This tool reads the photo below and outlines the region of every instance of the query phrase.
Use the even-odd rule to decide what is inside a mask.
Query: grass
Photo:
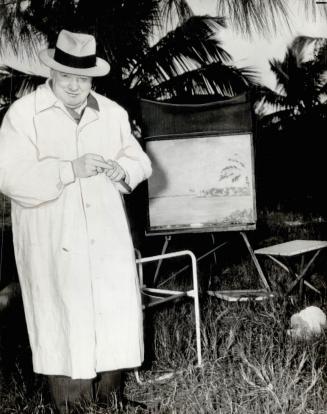
[[[182,350],[189,358],[196,353],[187,337],[190,327],[167,326],[168,311],[159,316],[157,322],[161,327],[157,333],[156,362],[155,369],[161,371],[169,367],[177,370],[182,368],[182,372],[173,380],[164,384],[145,385],[141,388],[134,388],[133,383],[129,384],[129,389],[134,391],[137,400],[142,401],[159,413],[266,413],[326,413],[326,379],[324,372],[326,353],[326,336],[316,338],[309,342],[294,342],[285,334],[288,326],[289,304],[272,302],[252,304],[232,304],[218,303],[214,299],[208,301],[202,314],[204,323],[203,332],[204,365],[201,370],[188,363],[177,349]],[[187,314],[180,310],[176,319],[187,321]]]
[[[127,402],[123,409],[113,402],[113,407],[107,408],[85,403],[76,408],[76,412],[100,414],[113,413],[156,413],[161,414],[176,413],[269,414],[273,413],[290,414],[322,414],[327,412],[327,374],[326,363],[327,349],[326,334],[307,340],[293,340],[287,334],[291,314],[299,310],[298,303],[286,299],[282,294],[288,279],[275,265],[268,262],[263,263],[274,291],[280,294],[274,299],[261,302],[227,303],[205,295],[209,273],[212,285],[220,287],[258,287],[258,277],[244,250],[234,247],[219,252],[215,257],[205,259],[199,266],[200,271],[203,367],[196,367],[195,335],[193,321],[193,307],[190,301],[184,300],[146,313],[146,362],[140,373],[142,384],[137,382],[133,372],[127,372],[124,392]],[[23,367],[22,359],[30,357],[28,351],[23,348],[16,359],[16,363],[6,387],[1,393],[0,408],[1,413],[30,413],[36,414],[52,412],[46,385],[42,376],[30,376],[29,370]],[[298,238],[327,239],[324,221],[318,217],[311,217],[293,213],[288,214],[265,211],[259,215],[258,230],[251,236],[256,247]],[[306,304],[317,304],[327,313],[326,298],[327,286],[325,282],[325,259],[322,258],[313,277],[322,291],[322,296],[307,291]],[[175,372],[170,380],[152,381],[166,372]],[[179,285],[186,283],[188,276],[186,271],[180,278]],[[162,273],[172,271],[168,267],[162,269]],[[183,243],[182,239],[175,244]]]

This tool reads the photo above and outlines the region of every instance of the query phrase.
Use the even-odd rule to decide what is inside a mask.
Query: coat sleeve
[[[136,139],[132,134],[127,112],[124,110],[122,117],[121,129],[122,147],[115,160],[124,168],[127,176],[126,181],[132,190],[140,183],[150,177],[152,171],[151,162],[146,153],[145,153]],[[119,187],[120,191],[127,194],[127,192],[120,184]]]
[[[3,120],[0,132],[0,191],[9,197],[14,201],[24,207],[33,207],[58,198],[66,185],[75,181],[75,178],[71,162],[50,157],[39,158],[38,149],[31,136],[31,131],[28,133],[29,125],[33,125],[33,119],[27,120],[22,108],[18,108],[14,103],[8,111]]]

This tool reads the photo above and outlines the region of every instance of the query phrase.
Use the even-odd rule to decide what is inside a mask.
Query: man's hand
[[[85,178],[96,175],[102,172],[106,169],[111,167],[105,161],[101,155],[88,153],[72,161],[73,168],[76,178]]]
[[[120,166],[118,162],[113,160],[108,160],[106,161],[107,165],[107,170],[106,168],[104,172],[111,181],[118,182],[125,179],[126,175],[124,169]]]

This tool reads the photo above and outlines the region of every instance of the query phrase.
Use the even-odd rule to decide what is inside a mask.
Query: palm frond
[[[320,92],[321,96],[325,96],[325,100],[327,100],[327,78],[322,86],[321,85]]]
[[[231,22],[231,26],[241,33],[250,35],[254,31],[265,34],[269,34],[276,31],[280,22],[288,24],[289,11],[288,9],[286,0],[248,0],[244,1],[240,0],[233,1],[229,0],[217,0],[217,14],[221,16],[226,16]]]
[[[264,104],[268,104],[271,110],[277,111],[278,110],[287,108],[291,107],[291,106],[286,95],[280,94],[273,90],[265,86],[261,86],[263,87],[257,89],[256,94],[257,101],[259,101],[263,103]]]
[[[304,9],[307,14],[307,15],[311,15],[314,19],[319,15],[323,16],[327,16],[327,4],[313,0],[303,0],[303,5]]]
[[[297,36],[288,48],[288,50],[291,50],[293,54],[296,58],[299,65],[303,64],[308,61],[314,61],[318,62],[320,61],[323,66],[323,64],[327,65],[327,39],[325,38],[305,36]]]
[[[324,48],[326,43],[317,38],[305,37],[301,36],[296,38],[288,48],[284,58],[282,61],[276,59],[270,60],[270,67],[276,78],[278,91],[283,95],[287,96],[288,101],[290,105],[298,105],[302,102],[305,105],[309,106],[316,105],[320,100],[320,89],[325,84],[326,80],[325,74],[326,70],[326,63],[324,53]]]
[[[0,69],[0,100],[2,104],[6,106],[10,105],[13,101],[32,91],[40,84],[44,82],[44,78],[39,76],[30,75],[8,67],[2,66]]]
[[[284,92],[285,93],[288,88],[288,85],[290,77],[289,71],[288,69],[290,65],[290,63],[291,59],[293,63],[296,68],[296,60],[293,55],[292,52],[287,51],[285,57],[284,61],[281,61],[277,59],[273,59],[269,60],[269,64],[271,70],[275,76],[277,81],[277,87],[280,92]]]
[[[125,67],[131,59],[140,57],[149,46],[149,38],[162,23],[160,10],[161,0],[134,0],[130,1],[114,0],[107,2],[96,0],[78,0],[0,0],[3,8],[2,19],[5,24],[1,26],[3,43],[10,43],[16,53],[25,48],[32,55],[38,47],[37,38],[41,36],[42,40],[46,39],[50,47],[54,46],[59,31],[63,28],[72,31],[89,33],[96,36],[99,56],[109,60],[114,65]]]
[[[320,65],[323,70],[327,70],[327,39],[325,38],[319,38],[316,43],[315,45],[314,56],[314,60],[318,63],[316,64]]]
[[[294,108],[286,108],[288,109],[284,109],[271,113],[270,113],[262,117],[261,120],[262,125],[266,127],[270,126],[274,126],[281,130],[286,126],[288,125],[298,117],[295,113]]]
[[[305,86],[305,85],[308,80],[308,72],[305,65],[303,61],[303,53],[288,47],[285,56],[283,60],[273,59],[269,61],[270,67],[276,78],[277,82],[277,89],[284,94],[288,95],[290,100],[292,98],[298,99],[299,95]],[[300,52],[300,56],[296,54]]]
[[[220,62],[225,63],[231,60],[230,55],[222,48],[221,43],[216,36],[218,30],[224,26],[224,19],[205,16],[194,16],[185,23],[169,33],[151,48],[131,73],[129,79],[131,87],[134,87],[148,79],[154,79],[158,83],[164,82],[171,78],[214,62]]]
[[[39,49],[40,45],[44,40],[44,36],[26,19],[26,1],[22,0],[0,0],[0,55],[3,55],[8,49],[8,47],[16,54],[24,57],[35,58],[36,54]]]
[[[269,111],[276,110],[275,115],[280,113],[285,114],[288,109],[291,120],[299,119],[308,116],[320,119],[324,118],[323,110],[327,101],[326,88],[327,79],[326,50],[327,39],[307,37],[302,36],[296,38],[288,48],[284,58],[282,61],[275,59],[270,62],[271,69],[276,76],[277,84],[277,93],[267,88],[262,88],[257,99],[261,99],[260,104],[266,105]],[[287,123],[287,119],[275,116],[273,122]]]
[[[188,98],[197,95],[213,95],[223,97],[231,97],[244,92],[249,89],[250,86],[257,85],[258,81],[256,71],[251,68],[236,68],[232,66],[228,66],[215,62],[203,67],[193,70],[172,78],[159,84],[143,84],[139,86],[136,91],[139,96],[151,99],[165,100],[173,97]]]
[[[161,10],[161,14],[162,20],[167,28],[172,27],[176,24],[176,17],[179,24],[186,22],[189,18],[193,16],[193,12],[190,6],[186,0],[162,0]]]
[[[77,21],[83,21],[83,30],[88,32],[94,34],[97,40],[99,53],[112,64],[112,67],[118,68],[123,68],[128,67],[131,61],[140,59],[149,48],[149,39],[157,29],[161,27],[162,23],[160,11],[160,6],[161,0],[138,0],[130,1],[112,0],[109,2],[104,2],[97,0],[98,7],[93,6],[93,14],[90,10],[90,0],[83,0],[84,7],[80,6],[78,9]]]

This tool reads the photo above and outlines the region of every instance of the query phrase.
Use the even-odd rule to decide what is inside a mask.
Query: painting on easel
[[[256,220],[252,133],[239,133],[221,135],[215,134],[203,136],[179,136],[149,140],[146,144],[146,149],[153,162],[154,170],[148,183],[149,199],[149,228],[150,232],[225,231],[254,229]]]

